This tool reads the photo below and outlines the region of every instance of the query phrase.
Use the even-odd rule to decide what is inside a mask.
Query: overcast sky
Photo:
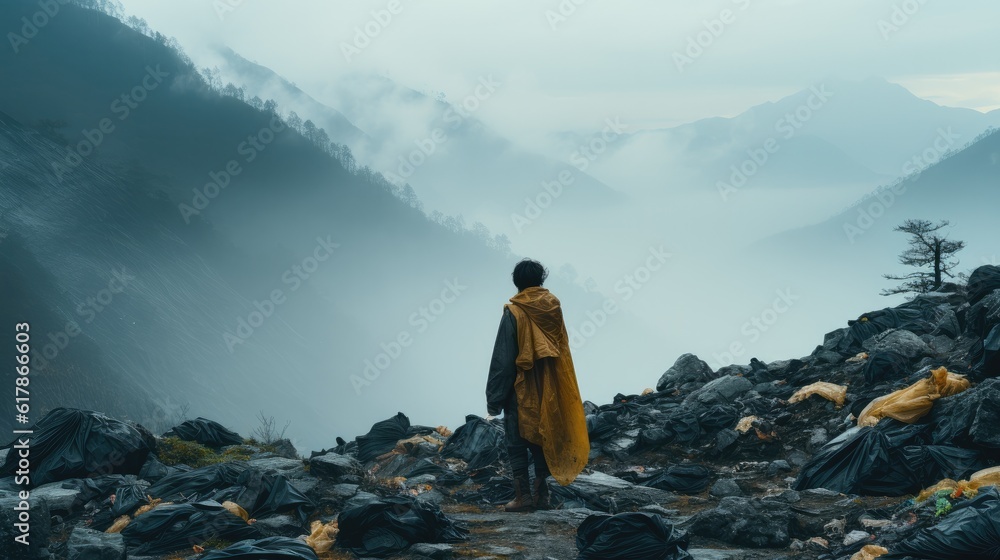
[[[574,0],[444,0],[421,3],[397,0],[397,12],[385,27],[374,22],[373,11],[387,10],[390,0],[363,2],[231,0],[122,0],[128,12],[146,19],[154,29],[178,38],[195,60],[206,42],[217,41],[287,77],[308,91],[347,72],[375,72],[423,92],[443,91],[453,103],[471,92],[480,77],[492,75],[503,87],[478,116],[508,135],[538,138],[557,130],[599,129],[604,115],[618,115],[640,128],[669,126],[711,116],[731,116],[763,101],[774,100],[827,77],[857,78],[880,76],[902,84],[921,96],[943,104],[987,110],[1000,108],[1000,68],[997,57],[1000,4],[994,0],[947,2],[940,0],[718,0],[680,3],[645,0],[604,1]],[[366,25],[378,34],[349,61],[342,51]],[[678,67],[678,58],[700,34],[704,49]],[[719,36],[709,35],[705,23],[720,19],[726,9],[728,22],[712,25]]]

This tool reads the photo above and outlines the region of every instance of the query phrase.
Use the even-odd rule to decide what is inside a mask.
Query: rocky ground
[[[1000,371],[1000,267],[982,267],[965,286],[949,286],[896,308],[871,312],[832,333],[807,357],[764,364],[756,360],[715,371],[694,355],[681,356],[644,395],[616,395],[608,405],[585,403],[592,446],[589,468],[568,488],[549,482],[557,510],[507,514],[501,507],[512,495],[500,421],[468,416],[463,427],[413,427],[402,413],[374,425],[369,433],[301,458],[287,441],[257,442],[244,439],[207,419],[192,420],[159,437],[141,427],[83,411],[55,410],[35,427],[30,508],[31,546],[16,544],[20,484],[15,482],[16,448],[9,451],[0,476],[0,557],[81,560],[267,558],[645,558],[713,560],[801,558],[866,560],[890,552],[892,558],[987,558],[1000,544],[1000,496],[992,487],[1000,478],[987,468],[1000,464],[1000,383],[993,379]],[[613,549],[579,549],[596,539]],[[643,528],[631,534],[625,526],[616,523],[640,523]]]

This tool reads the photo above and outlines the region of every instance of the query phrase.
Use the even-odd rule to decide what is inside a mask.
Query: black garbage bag
[[[660,515],[636,512],[614,515],[594,514],[585,519],[578,529],[576,543],[579,551],[578,560],[689,560],[693,558],[687,553],[688,537],[684,532],[676,530],[669,522]]]
[[[976,346],[974,351],[969,360],[978,374],[982,377],[995,377],[1000,376],[1000,325],[996,325],[983,341]]]
[[[924,529],[890,549],[890,554],[880,557],[884,560],[903,560],[909,558],[925,560],[995,560],[1000,557],[1000,492],[995,488],[980,489],[979,494],[972,500],[955,505],[949,514],[936,525]]]
[[[936,313],[932,305],[918,300],[914,300],[894,308],[888,308],[864,314],[856,320],[849,322],[850,327],[837,347],[837,351],[844,355],[856,353],[862,350],[864,342],[870,338],[888,330],[899,328],[908,330],[918,335],[931,333],[935,328]]]
[[[129,515],[135,511],[140,507],[148,503],[148,490],[150,485],[146,482],[141,480],[137,480],[130,483],[123,484],[116,489],[114,493],[115,498],[110,510],[112,516],[116,518],[123,515]]]
[[[567,486],[555,485],[549,485],[552,506],[562,509],[586,508],[594,511],[611,512],[616,506],[613,501],[597,492],[586,490],[575,483]],[[513,498],[513,488],[510,496]]]
[[[981,463],[978,452],[926,444],[928,427],[923,425],[908,425],[901,422],[885,420],[876,426],[850,430],[827,444],[803,467],[793,486],[795,490],[823,488],[848,494],[890,496],[899,496],[914,492],[941,479],[974,472]]]
[[[637,396],[628,397],[619,393],[613,399],[612,403],[601,407],[601,411],[612,412],[618,415],[620,419],[627,420],[639,415],[648,408],[648,405],[644,405],[636,400]]]
[[[248,540],[239,542],[221,550],[213,550],[205,553],[199,560],[225,560],[229,559],[248,560],[318,560],[316,553],[311,547],[301,540],[278,536],[255,541]]]
[[[888,456],[891,445],[887,437],[874,427],[849,430],[826,444],[802,469],[792,488],[798,490],[821,488],[847,493],[859,493],[862,481],[871,477],[873,473],[882,474],[888,473],[891,469]]]
[[[618,418],[618,413],[614,411],[605,411],[597,414],[593,414],[586,417],[588,433],[591,441],[603,441],[614,435],[618,430],[620,426]]]
[[[635,443],[629,451],[629,453],[637,453],[641,451],[652,449],[671,443],[676,437],[676,433],[667,425],[661,425],[648,428],[641,430]]]
[[[714,434],[724,429],[735,427],[740,418],[740,414],[734,406],[728,405],[715,405],[698,416],[698,422],[701,428],[708,434]]]
[[[504,430],[500,422],[490,422],[476,415],[467,415],[465,424],[457,428],[448,439],[439,454],[445,458],[459,458],[466,462],[468,470],[477,470],[488,467],[502,465],[506,460],[506,447]]]
[[[964,479],[988,465],[977,451],[944,446],[907,446],[902,448],[891,449],[889,467],[886,471],[878,473],[862,481],[860,493],[867,495],[901,495],[915,493],[943,479]]]
[[[238,445],[243,443],[243,438],[238,434],[211,420],[200,417],[194,420],[188,420],[164,433],[162,437],[176,437],[186,441],[193,441],[203,445],[215,448],[231,445]]]
[[[212,498],[220,491],[236,485],[239,478],[248,467],[241,463],[222,463],[215,465],[210,465],[186,472],[179,472],[163,478],[148,489],[148,493],[154,498],[158,498],[168,501],[197,501]]]
[[[251,468],[246,470],[238,477],[235,487],[221,493],[219,497],[233,501],[245,509],[252,518],[260,518],[275,514],[292,514],[304,525],[309,514],[315,507],[311,500],[289,482],[287,478],[280,474]]]
[[[642,484],[646,486],[688,495],[701,493],[707,489],[713,472],[702,465],[673,465],[661,471]]]
[[[681,408],[671,412],[669,418],[666,423],[675,434],[674,442],[682,444],[692,444],[701,440],[701,427],[697,415],[693,410],[685,408]]]
[[[222,463],[172,475],[162,479],[146,491],[150,496],[172,502],[185,501],[214,500],[219,502],[230,500],[240,505],[253,517],[261,517],[277,513],[292,513],[303,523],[314,507],[311,500],[290,484],[285,476],[275,473],[266,473],[241,463]]]
[[[1000,289],[1000,266],[986,265],[978,268],[969,276],[967,287],[968,300],[970,305],[974,305],[994,291]]]
[[[154,483],[165,477],[183,470],[173,466],[168,466],[159,461],[155,454],[150,454],[140,471],[138,475],[141,479]]]
[[[257,529],[238,516],[225,509],[220,503],[213,501],[203,501],[190,503],[161,505],[133,519],[131,523],[122,530],[122,535],[131,555],[160,555],[180,550],[188,550],[193,546],[215,539],[233,542],[248,539],[257,539],[261,537]]]
[[[124,422],[113,419],[97,412],[67,408],[56,408],[44,416],[33,428],[30,444],[30,487],[57,481],[111,474],[138,474],[151,450],[150,444],[136,428]],[[13,476],[17,469],[18,455],[17,450],[11,449],[0,469],[0,477]],[[8,448],[16,444],[16,439]]]
[[[903,448],[902,455],[904,464],[909,465],[913,478],[912,492],[925,487],[943,479],[966,480],[973,474],[990,466],[989,462],[984,459],[980,451],[948,446],[926,445],[928,446],[910,446]]]
[[[864,378],[866,384],[874,384],[885,381],[897,380],[907,376],[910,372],[909,360],[900,354],[890,351],[879,351],[871,354],[862,371]]]
[[[427,458],[423,458],[416,461],[408,470],[404,472],[402,476],[406,478],[411,478],[428,474],[437,477],[452,473],[447,467],[437,464]]]
[[[515,494],[512,479],[505,477],[496,476],[485,481],[475,490],[459,490],[455,492],[454,496],[457,501],[464,503],[469,503],[495,505],[504,504],[514,499]]]
[[[966,334],[972,339],[979,339],[970,351],[969,362],[975,366],[982,358],[983,340],[989,338],[991,333],[1000,327],[1000,289],[989,294],[978,303],[967,310],[966,315]]]
[[[1000,420],[1000,379],[991,378],[962,393],[941,399],[936,402],[929,416],[929,424],[933,426],[932,441],[938,445],[952,445],[964,448],[990,451],[995,455],[1000,454],[1000,432],[996,428]]]
[[[464,473],[449,470],[449,471],[436,476],[436,484],[449,487],[452,486],[457,486],[462,484],[469,479],[468,475]]]
[[[468,537],[468,530],[445,516],[435,504],[420,502],[408,496],[392,496],[342,512],[338,518],[339,531],[337,545],[361,557],[385,557],[402,551],[416,543],[447,543],[463,541]]]
[[[369,461],[392,450],[398,441],[407,437],[410,429],[410,419],[400,412],[394,417],[375,423],[367,434],[356,437],[358,449],[357,459],[363,463]]]

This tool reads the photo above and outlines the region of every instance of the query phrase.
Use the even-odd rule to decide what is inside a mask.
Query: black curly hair
[[[541,287],[548,275],[548,271],[543,265],[536,261],[531,259],[525,258],[516,265],[512,273],[513,282],[520,292],[531,287]]]

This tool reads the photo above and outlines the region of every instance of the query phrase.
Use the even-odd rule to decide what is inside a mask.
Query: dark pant
[[[534,466],[536,478],[544,479],[550,475],[549,469],[545,460],[543,451],[541,447],[526,441],[522,440],[523,444],[511,445],[507,447],[511,470],[514,478],[528,479],[529,453]]]

